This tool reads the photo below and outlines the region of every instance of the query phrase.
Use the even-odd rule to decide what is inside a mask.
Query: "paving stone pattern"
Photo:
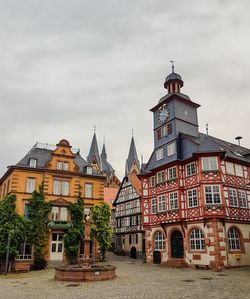
[[[145,264],[140,261],[134,261],[126,257],[120,257],[110,254],[107,263],[111,263],[117,267],[117,276],[114,280],[98,282],[77,283],[57,282],[53,280],[54,269],[50,268],[44,271],[39,271],[22,274],[11,274],[6,277],[0,275],[0,299],[75,299],[104,299],[108,298],[117,299],[169,299],[173,298],[212,299],[245,299],[250,298],[250,267],[225,270],[221,272],[216,272],[208,270],[182,269],[177,269],[162,267],[158,265]]]

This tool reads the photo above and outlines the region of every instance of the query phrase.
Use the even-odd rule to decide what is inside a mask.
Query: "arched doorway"
[[[135,247],[132,247],[130,253],[130,257],[134,259],[138,258],[137,257],[137,252]]]
[[[184,253],[183,242],[183,237],[180,231],[178,230],[176,230],[172,232],[171,237],[171,257],[174,258],[183,258]]]

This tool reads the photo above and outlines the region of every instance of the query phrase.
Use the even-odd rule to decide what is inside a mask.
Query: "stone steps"
[[[161,265],[163,266],[175,268],[187,268],[188,266],[187,262],[183,259],[172,258],[167,261],[162,263]]]

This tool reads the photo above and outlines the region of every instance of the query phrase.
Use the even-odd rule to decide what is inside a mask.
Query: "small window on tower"
[[[171,134],[172,132],[172,123],[167,123],[167,135]]]
[[[157,150],[156,153],[156,159],[157,161],[163,159],[163,148],[161,148]]]
[[[167,145],[167,155],[170,156],[175,154],[176,153],[176,149],[175,142],[173,142]]]

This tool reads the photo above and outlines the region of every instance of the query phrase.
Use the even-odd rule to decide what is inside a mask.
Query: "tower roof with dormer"
[[[134,168],[138,173],[140,170],[140,163],[138,159],[135,143],[134,138],[132,135],[128,157],[126,161],[125,174],[126,175],[127,175],[132,172],[133,168],[133,166],[136,168]]]
[[[87,162],[91,164],[97,164],[99,169],[101,169],[100,155],[99,154],[98,146],[95,131],[92,140],[90,149],[89,154],[87,158]]]
[[[101,169],[102,173],[104,173],[109,177],[114,174],[114,170],[110,163],[107,160],[107,156],[105,144],[104,142],[101,155]]]

